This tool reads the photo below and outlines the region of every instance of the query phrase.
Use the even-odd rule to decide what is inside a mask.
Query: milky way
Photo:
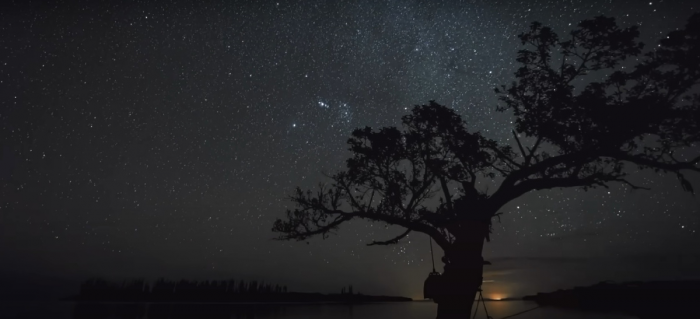
[[[510,114],[496,112],[495,86],[512,82],[520,34],[533,20],[549,25],[563,35],[581,20],[603,14],[615,17],[622,26],[638,24],[647,49],[668,31],[681,27],[697,6],[652,1],[393,1],[247,2],[144,2],[137,4],[72,4],[24,3],[6,6],[0,13],[0,113],[2,152],[0,175],[0,261],[0,271],[17,276],[39,274],[79,281],[91,275],[114,277],[259,278],[283,283],[298,290],[335,291],[350,283],[363,292],[418,296],[430,266],[427,236],[415,235],[393,247],[364,247],[372,239],[387,239],[401,230],[355,221],[325,241],[273,242],[272,223],[290,203],[287,198],[295,186],[312,187],[324,180],[323,174],[338,170],[348,154],[345,142],[354,127],[396,125],[412,106],[433,100],[458,110],[474,131],[510,144]],[[495,264],[487,269],[488,293],[514,295],[611,279],[687,278],[700,263],[700,258],[690,247],[700,245],[700,201],[681,190],[675,178],[643,173],[635,178],[654,190],[630,192],[620,185],[592,191],[560,190],[529,194],[507,206],[484,255]]]

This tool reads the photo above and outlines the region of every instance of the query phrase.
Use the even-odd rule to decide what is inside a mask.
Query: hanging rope
[[[433,251],[432,242],[432,237],[429,236],[430,242],[431,259],[432,261],[432,272],[435,273],[435,267]]]

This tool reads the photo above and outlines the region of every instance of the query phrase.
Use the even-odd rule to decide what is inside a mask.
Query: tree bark
[[[464,221],[452,232],[456,239],[454,243],[446,249],[443,260],[445,264],[442,276],[444,291],[433,300],[438,304],[437,319],[463,319],[470,318],[473,304],[483,280],[483,259],[482,255],[484,240],[489,230],[488,222],[476,221]]]

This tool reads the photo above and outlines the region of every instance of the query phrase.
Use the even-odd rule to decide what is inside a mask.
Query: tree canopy
[[[414,107],[411,113],[402,117],[402,127],[385,127],[377,130],[367,127],[354,130],[348,141],[352,155],[347,161],[346,169],[331,175],[329,183],[322,184],[315,190],[297,189],[291,197],[295,207],[274,223],[273,231],[280,233],[280,239],[302,240],[316,235],[327,236],[345,222],[357,218],[404,227],[405,231],[388,240],[371,242],[370,246],[396,243],[413,231],[428,234],[443,248],[449,247],[463,232],[460,221],[477,220],[489,223],[504,205],[530,191],[574,187],[586,189],[605,186],[615,182],[624,183],[635,189],[643,188],[627,179],[636,169],[676,174],[685,191],[694,192],[684,173],[700,171],[698,145],[700,138],[700,96],[697,89],[700,82],[700,14],[694,14],[683,29],[671,32],[651,50],[644,54],[637,27],[620,28],[613,18],[601,17],[583,21],[565,37],[560,37],[550,28],[536,22],[518,37],[525,47],[518,52],[517,60],[520,64],[513,82],[495,89],[501,103],[496,110],[513,113],[514,121],[513,134],[515,145],[505,145],[468,129],[468,124],[454,110],[434,102]],[[497,189],[485,189],[483,180],[491,180],[499,185]]]

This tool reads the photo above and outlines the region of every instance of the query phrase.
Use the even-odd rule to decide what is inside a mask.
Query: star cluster
[[[563,35],[581,20],[600,15],[614,16],[622,26],[637,24],[649,48],[665,33],[679,27],[699,6],[658,1],[389,1],[265,2],[151,2],[14,3],[0,13],[0,127],[2,146],[0,174],[0,247],[1,271],[40,272],[81,279],[88,273],[108,276],[235,277],[267,278],[304,290],[333,290],[350,282],[364,291],[417,296],[424,276],[430,268],[428,237],[414,234],[396,247],[364,248],[364,243],[394,235],[398,230],[371,223],[352,222],[331,239],[297,243],[272,241],[271,224],[290,204],[286,197],[296,185],[309,189],[325,179],[322,175],[341,168],[348,154],[345,142],[354,127],[396,125],[412,106],[433,100],[456,109],[474,130],[506,143],[512,142],[510,114],[496,112],[495,86],[512,82],[520,43],[516,35],[538,20]],[[700,202],[681,190],[674,178],[642,173],[635,178],[654,190],[632,192],[620,184],[594,191],[562,190],[530,194],[510,204],[485,251],[486,257],[504,261],[485,274],[494,280],[490,287],[506,295],[607,279],[624,269],[644,280],[650,271],[630,266],[649,256],[687,256],[689,243],[698,244]],[[683,262],[655,267],[653,272],[675,276],[699,258],[692,254]],[[586,267],[589,276],[562,279],[569,264]],[[611,258],[613,266],[602,271],[590,258]],[[543,285],[539,279],[557,271],[549,268],[564,269]]]

